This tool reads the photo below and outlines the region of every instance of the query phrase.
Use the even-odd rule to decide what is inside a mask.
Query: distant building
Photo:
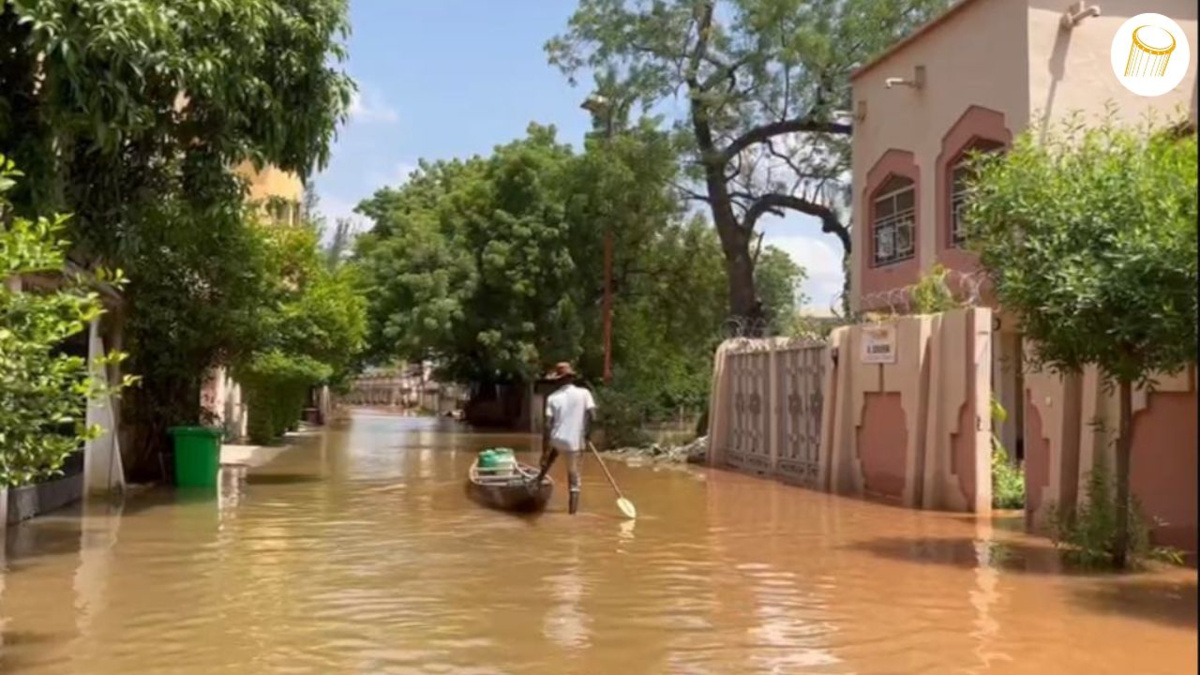
[[[393,368],[368,367],[354,382],[349,393],[341,397],[341,402],[353,405],[396,407],[412,410],[421,410],[438,415],[447,415],[461,410],[466,400],[466,389],[451,383],[439,382],[434,375],[435,365],[429,361],[414,363],[405,363]]]
[[[235,171],[248,181],[248,202],[259,205],[273,222],[282,225],[299,225],[302,217],[301,208],[304,195],[304,184],[297,175],[268,165],[257,171],[251,162],[243,162]]]

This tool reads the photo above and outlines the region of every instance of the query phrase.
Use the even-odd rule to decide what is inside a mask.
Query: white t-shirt
[[[550,439],[553,446],[561,450],[570,451],[582,451],[584,444],[584,426],[588,411],[595,409],[596,405],[592,395],[588,389],[569,384],[548,396],[545,414],[550,427]]]

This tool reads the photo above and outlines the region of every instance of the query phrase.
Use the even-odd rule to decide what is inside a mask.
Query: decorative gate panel
[[[770,353],[760,351],[730,354],[728,365],[732,388],[731,402],[733,407],[725,461],[731,466],[743,470],[768,473],[773,471],[770,449],[769,413],[770,407],[769,375]]]
[[[824,345],[818,345],[784,349],[776,353],[777,368],[775,406],[777,412],[775,422],[779,455],[775,471],[784,479],[812,487],[819,487],[819,456],[820,450],[823,400],[822,387],[824,368]]]
[[[728,416],[717,443],[726,465],[744,471],[777,476],[789,482],[819,488],[823,395],[822,391],[826,345],[820,343],[773,340],[747,341],[725,355],[723,395]]]

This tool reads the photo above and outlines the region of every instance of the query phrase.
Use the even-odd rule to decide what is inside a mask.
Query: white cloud
[[[406,184],[410,179],[410,174],[419,168],[415,162],[405,161],[401,161],[394,164],[386,171],[375,171],[370,174],[369,180],[369,184],[376,186],[376,190],[384,187],[397,188]]]
[[[810,234],[796,230],[809,230],[811,226],[803,220],[789,218],[784,220],[774,219],[770,222],[763,222],[764,244],[772,245],[788,253],[794,261],[806,270],[807,277],[801,289],[807,299],[806,309],[824,312],[832,307],[840,308],[844,277],[842,265],[843,252],[840,243],[834,236],[817,232]]]
[[[360,90],[353,93],[348,113],[352,121],[371,123],[393,124],[399,122],[399,114],[394,108],[390,107],[383,98],[364,86]]]

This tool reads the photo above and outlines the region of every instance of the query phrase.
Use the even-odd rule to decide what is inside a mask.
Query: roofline
[[[940,14],[918,28],[914,32],[897,42],[877,56],[851,73],[849,80],[853,81],[884,62],[945,22],[967,7],[977,2],[979,0],[960,0]]]

